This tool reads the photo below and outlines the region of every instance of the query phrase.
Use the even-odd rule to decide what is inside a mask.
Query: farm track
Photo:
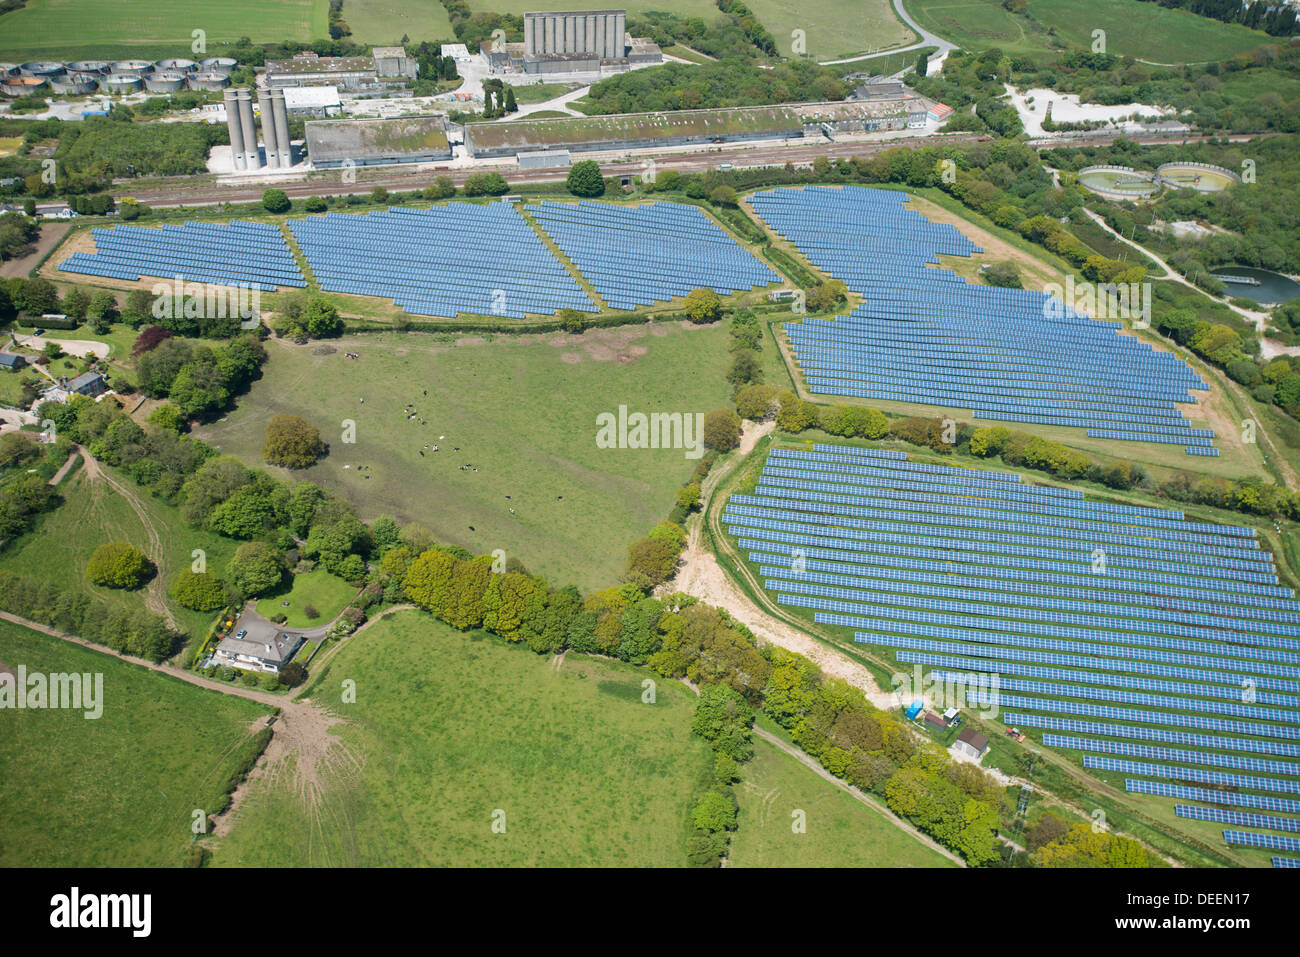
[[[164,618],[172,629],[179,631],[180,626],[167,604],[165,588],[160,571],[163,551],[161,536],[155,523],[135,492],[110,475],[84,447],[78,445],[77,449],[85,462],[85,473],[91,485],[101,480],[124,500],[136,515],[145,531],[147,539],[146,555],[158,570],[145,589],[145,604],[151,612]]]

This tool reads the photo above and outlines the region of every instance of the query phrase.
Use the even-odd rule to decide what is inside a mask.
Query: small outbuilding
[[[957,752],[978,761],[988,749],[988,740],[986,736],[967,727],[959,733],[953,749]]]

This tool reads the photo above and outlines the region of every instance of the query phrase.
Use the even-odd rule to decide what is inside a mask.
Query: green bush
[[[131,590],[141,587],[149,578],[153,570],[152,564],[140,550],[125,542],[113,542],[98,546],[92,554],[87,566],[87,577],[92,583],[106,587]]]

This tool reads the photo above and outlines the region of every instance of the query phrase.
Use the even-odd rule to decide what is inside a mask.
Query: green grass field
[[[342,580],[318,568],[311,572],[294,575],[291,580],[291,587],[282,593],[270,595],[257,602],[257,612],[267,618],[283,613],[287,615],[287,625],[292,628],[308,629],[328,624],[355,595],[356,590]],[[309,605],[313,606],[318,613],[316,618],[309,618],[303,610]]]
[[[689,735],[695,695],[678,683],[659,679],[655,704],[641,703],[644,670],[569,653],[558,670],[552,660],[482,633],[458,633],[419,612],[401,612],[349,640],[311,690],[312,698],[346,719],[334,729],[344,747],[365,760],[358,768],[341,761],[321,774],[322,792],[316,806],[303,804],[289,774],[272,771],[255,779],[234,820],[234,831],[214,849],[214,864],[235,866],[366,865],[409,866],[677,866],[685,864],[685,821],[692,789],[711,758],[705,744]],[[339,703],[342,680],[356,681],[356,704]],[[493,814],[504,811],[505,833],[492,832]]]
[[[586,590],[610,585],[624,570],[627,546],[670,512],[675,492],[697,465],[683,450],[597,449],[596,414],[619,410],[706,412],[727,404],[728,331],[723,326],[685,329],[677,323],[583,333],[499,338],[489,342],[410,332],[379,334],[338,343],[335,355],[313,356],[313,346],[291,347],[272,342],[263,376],[226,419],[200,430],[201,437],[252,465],[258,465],[265,427],[272,415],[285,412],[302,415],[318,427],[331,447],[329,455],[313,468],[292,473],[350,498],[366,520],[386,513],[427,524],[441,541],[464,546],[481,555],[500,547],[558,586],[572,582]],[[356,444],[341,442],[343,420],[356,422]],[[425,425],[403,413],[409,401]],[[361,353],[358,362],[344,359],[344,349]]]
[[[1029,18],[1011,14],[996,0],[906,0],[907,12],[922,26],[965,49],[979,51],[995,46],[1011,54],[1037,54],[1056,48],[1092,47],[1094,29],[1106,30],[1106,52],[1161,63],[1201,62],[1221,59],[1272,41],[1265,33],[1136,0],[1088,0],[1087,4],[1064,0],[1028,0]],[[1055,38],[1047,36],[1047,27],[1055,27]]]
[[[612,9],[625,9],[630,17],[649,11],[664,11],[687,17],[701,17],[710,20],[720,15],[716,6],[709,0],[635,0]],[[470,7],[475,12],[491,12],[521,15],[526,12],[569,11],[579,9],[606,9],[576,7],[571,0],[471,0]]]
[[[43,578],[65,587],[74,587],[108,604],[135,608],[144,607],[150,586],[164,593],[175,573],[191,565],[193,549],[204,549],[209,568],[221,575],[238,542],[187,526],[180,517],[178,509],[137,490],[137,497],[148,523],[144,522],[125,499],[108,487],[102,478],[92,481],[81,464],[58,487],[64,501],[55,511],[39,517],[33,530],[0,552],[0,569]],[[85,577],[85,567],[96,546],[111,541],[127,541],[149,554],[152,535],[158,536],[158,577],[143,589],[128,592],[92,585]],[[179,624],[196,637],[204,632],[213,615],[190,611],[164,598]],[[113,472],[114,480],[135,490],[132,481]]]
[[[285,40],[307,40],[327,37],[328,0],[235,0],[199,7],[182,0],[27,0],[25,7],[0,17],[0,59],[19,61],[38,59],[107,59],[137,57],[150,59],[170,56],[201,57],[191,52],[193,30],[206,30],[207,56],[221,56],[223,46],[245,36],[258,43]]]
[[[953,862],[900,830],[892,820],[819,777],[773,745],[758,738],[753,759],[743,768],[743,778],[736,788],[740,810],[737,831],[733,837],[727,866],[731,867],[955,867]],[[793,829],[794,811],[803,811],[807,831],[797,834]]]
[[[775,38],[781,56],[797,55],[792,48],[794,30],[804,30],[805,53],[815,61],[881,50],[913,42],[916,35],[898,19],[889,0],[816,0],[796,5],[784,0],[746,0],[746,4]]]
[[[200,689],[134,665],[0,621],[0,662],[9,671],[25,664],[28,673],[74,672],[103,674],[103,714],[88,721],[80,710],[14,710],[4,712],[0,755],[0,866],[95,867],[181,867],[191,840],[192,810],[216,809],[222,800],[225,782],[253,747],[251,724],[267,710],[245,700]]]
[[[357,43],[381,45],[398,45],[405,34],[413,44],[428,41],[454,42],[455,38],[446,10],[438,0],[345,0],[342,15],[352,32],[348,39]]]

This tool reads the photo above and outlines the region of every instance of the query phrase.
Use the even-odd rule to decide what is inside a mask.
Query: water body
[[[1238,283],[1225,283],[1225,292],[1227,296],[1251,299],[1258,303],[1278,303],[1300,296],[1300,284],[1284,275],[1267,270],[1242,266],[1224,266],[1212,268],[1211,272],[1216,275],[1234,275],[1252,278],[1259,281],[1258,285]]]

